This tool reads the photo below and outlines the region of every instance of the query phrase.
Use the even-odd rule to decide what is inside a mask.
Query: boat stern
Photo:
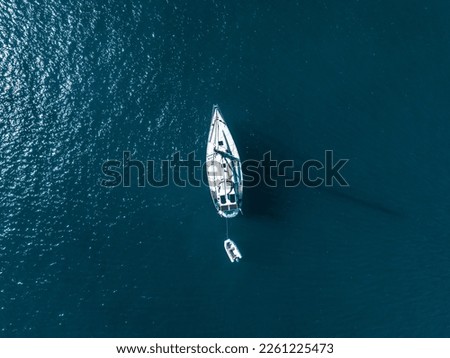
[[[228,205],[220,206],[218,212],[221,217],[228,218],[232,218],[236,217],[239,213],[240,212],[240,208],[235,204],[233,205]]]

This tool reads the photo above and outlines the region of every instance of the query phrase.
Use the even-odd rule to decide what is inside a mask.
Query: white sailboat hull
[[[233,138],[226,123],[223,118],[218,106],[216,104],[213,109],[211,124],[207,145],[206,162],[208,181],[212,199],[219,215],[226,218],[232,218],[238,215],[241,210],[243,191],[243,179],[241,162],[238,151]]]

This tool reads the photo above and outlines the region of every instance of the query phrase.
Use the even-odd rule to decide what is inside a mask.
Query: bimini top
[[[208,138],[206,158],[206,163],[208,182],[213,202],[220,216],[227,218],[232,218],[238,215],[241,210],[243,191],[243,180],[241,162],[237,148],[226,123],[217,105],[213,106],[211,125]]]

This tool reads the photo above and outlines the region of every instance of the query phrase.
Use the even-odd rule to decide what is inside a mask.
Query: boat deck
[[[209,139],[207,147],[207,161],[206,165],[207,171],[208,181],[213,201],[220,215],[226,217],[235,217],[238,213],[242,195],[243,184],[242,183],[242,170],[238,152],[230,132],[217,107],[214,107]]]

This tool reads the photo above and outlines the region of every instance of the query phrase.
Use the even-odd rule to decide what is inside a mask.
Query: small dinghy
[[[227,254],[231,262],[239,262],[240,259],[242,259],[242,256],[236,245],[231,239],[228,239],[224,241],[224,247]]]
[[[208,138],[206,158],[206,163],[208,182],[212,199],[219,215],[225,218],[232,218],[238,215],[241,210],[243,191],[243,179],[241,162],[237,148],[226,123],[222,115],[218,106],[214,105],[213,107],[211,125]]]

